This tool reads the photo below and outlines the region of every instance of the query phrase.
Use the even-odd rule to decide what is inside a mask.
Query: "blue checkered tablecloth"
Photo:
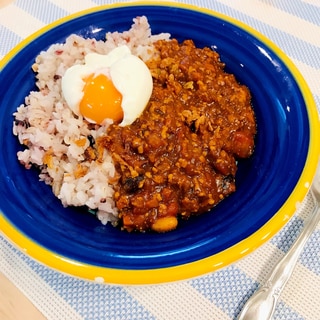
[[[47,319],[57,320],[64,319],[120,319],[155,319],[160,320],[211,319],[226,320],[235,319],[245,302],[265,279],[275,264],[291,246],[303,227],[305,218],[313,208],[311,197],[307,196],[295,215],[283,230],[256,251],[235,264],[211,274],[181,282],[162,285],[146,286],[113,286],[88,282],[65,275],[48,268],[30,258],[18,249],[4,237],[0,235],[0,271],[31,300]],[[176,2],[188,3],[212,9],[237,19],[251,26],[269,38],[284,51],[295,64],[306,80],[314,96],[318,108],[320,111],[320,0],[185,0]],[[27,36],[53,21],[83,9],[115,2],[104,0],[17,0],[1,7],[7,0],[0,0],[0,58]],[[274,318],[286,320],[299,319],[320,320],[320,231],[319,226],[307,244],[291,279],[282,294]]]

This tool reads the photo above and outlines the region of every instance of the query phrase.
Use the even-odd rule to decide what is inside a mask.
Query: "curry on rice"
[[[192,40],[187,40],[181,43],[174,39],[169,41],[161,40],[155,43],[155,50],[159,52],[157,57],[147,62],[152,74],[154,85],[152,95],[148,105],[141,116],[132,125],[123,127],[112,125],[108,128],[108,134],[96,140],[98,148],[105,148],[111,153],[119,178],[119,183],[115,185],[114,198],[118,209],[122,228],[128,230],[165,232],[177,228],[179,218],[187,218],[192,215],[204,213],[216,205],[235,190],[235,176],[237,169],[237,158],[248,158],[254,152],[254,139],[256,132],[256,123],[253,109],[251,105],[251,96],[247,87],[238,83],[233,74],[226,73],[218,53],[208,48],[196,48]]]

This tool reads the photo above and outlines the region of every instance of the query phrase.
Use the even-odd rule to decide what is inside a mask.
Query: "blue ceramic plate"
[[[24,41],[5,57],[0,66],[0,124],[0,192],[1,202],[0,227],[4,234],[28,254],[37,260],[60,271],[82,278],[120,284],[137,284],[158,283],[185,279],[216,270],[233,262],[255,249],[281,229],[295,211],[297,203],[303,200],[312,181],[320,151],[320,147],[315,137],[319,135],[319,122],[315,105],[310,92],[299,72],[284,54],[266,38],[242,23],[217,13],[174,3],[154,4],[145,2],[127,5],[118,5],[96,8],[60,20],[46,27]],[[102,39],[107,31],[122,31],[130,28],[133,18],[140,15],[146,15],[150,23],[153,33],[168,32],[179,40],[192,38],[198,47],[209,46],[217,50],[227,67],[227,71],[235,74],[239,81],[249,87],[252,93],[258,128],[255,154],[248,160],[240,161],[237,177],[237,191],[210,212],[184,222],[174,231],[164,234],[144,234],[123,232],[109,225],[103,226],[94,216],[75,208],[63,208],[59,200],[54,197],[50,188],[38,180],[38,171],[26,170],[17,162],[16,153],[21,147],[12,133],[13,113],[31,90],[35,89],[35,77],[30,67],[41,50],[46,50],[52,43],[63,42],[71,33]]]

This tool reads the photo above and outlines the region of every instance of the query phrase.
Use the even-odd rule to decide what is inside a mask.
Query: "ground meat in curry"
[[[108,131],[108,136],[98,141],[99,145],[110,151],[121,178],[116,186],[115,199],[119,214],[122,228],[128,230],[165,232],[176,229],[179,219],[206,212],[235,190],[235,176],[237,169],[236,159],[249,157],[253,153],[256,128],[255,118],[251,103],[251,96],[247,87],[239,84],[233,75],[224,72],[224,65],[220,60],[218,53],[208,48],[197,49],[192,40],[187,40],[180,44],[176,40],[156,42],[156,49],[160,53],[158,58],[148,62],[154,81],[154,89],[149,103],[142,115],[131,126],[121,127],[113,124]]]

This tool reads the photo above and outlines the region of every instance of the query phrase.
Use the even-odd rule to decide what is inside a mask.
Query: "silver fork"
[[[318,164],[318,168],[311,187],[310,192],[316,205],[314,209],[305,223],[305,225],[301,233],[292,246],[282,259],[277,264],[275,268],[274,268],[265,284],[258,289],[249,299],[238,316],[238,320],[268,320],[272,318],[275,308],[281,293],[292,273],[299,257],[304,247],[304,246],[315,229],[320,220],[320,164]]]

